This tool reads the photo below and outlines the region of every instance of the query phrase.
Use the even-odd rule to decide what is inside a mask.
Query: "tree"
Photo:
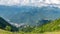
[[[10,26],[6,26],[5,30],[10,31],[11,31],[12,28]]]

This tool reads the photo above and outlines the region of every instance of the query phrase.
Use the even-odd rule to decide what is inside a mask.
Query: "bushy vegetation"
[[[12,28],[10,26],[6,26],[5,30],[10,31],[11,31]]]
[[[34,27],[33,27],[29,25],[30,26],[25,26],[25,27],[19,30],[20,31],[28,33],[26,32],[32,32],[34,29]]]

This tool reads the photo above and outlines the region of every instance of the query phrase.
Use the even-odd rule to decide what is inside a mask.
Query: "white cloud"
[[[19,0],[0,0],[0,5],[15,5],[20,3]]]
[[[26,5],[37,6],[47,6],[47,4],[60,4],[60,0],[0,0],[0,5],[8,5],[6,6],[11,5]]]

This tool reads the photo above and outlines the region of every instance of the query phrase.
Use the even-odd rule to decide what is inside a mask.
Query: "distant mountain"
[[[59,16],[60,12],[60,9],[56,7],[46,6],[47,7],[42,6],[44,7],[39,7],[27,6],[19,6],[21,7],[13,6],[2,6],[1,4],[0,9],[0,15],[6,19],[7,21],[7,19],[11,22],[20,24],[23,23],[33,25],[34,23],[34,25],[40,20],[47,19],[48,20],[52,20],[60,18],[60,14]]]

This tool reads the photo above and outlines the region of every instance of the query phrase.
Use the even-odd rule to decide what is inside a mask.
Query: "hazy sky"
[[[6,6],[10,5],[8,6],[17,5],[15,6],[20,5],[29,5],[36,6],[40,6],[48,4],[60,4],[60,0],[0,0],[0,5],[8,5]]]

